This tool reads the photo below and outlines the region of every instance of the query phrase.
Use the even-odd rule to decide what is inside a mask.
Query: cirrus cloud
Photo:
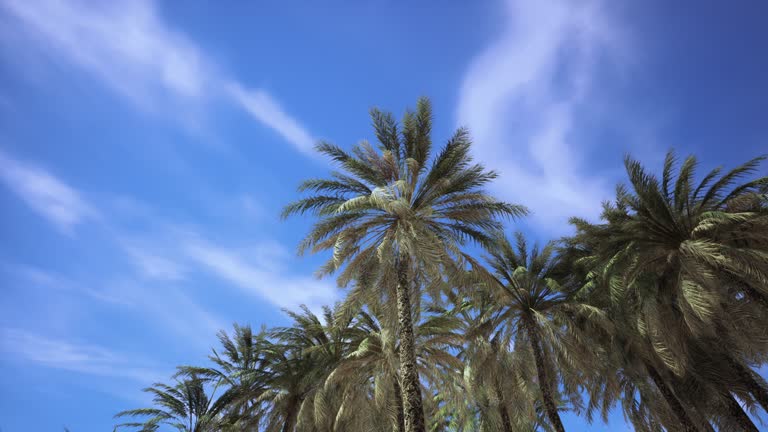
[[[314,140],[306,128],[263,89],[252,89],[223,73],[213,60],[192,40],[164,21],[154,0],[118,0],[103,2],[76,0],[0,0],[0,10],[5,10],[13,19],[19,33],[23,33],[29,43],[25,49],[34,48],[47,56],[75,66],[104,83],[118,94],[143,110],[156,114],[176,113],[187,124],[189,112],[203,108],[210,100],[221,99],[242,109],[255,120],[274,131],[299,151],[306,154],[311,151]],[[4,53],[9,62],[17,58],[17,53]]]
[[[40,167],[14,159],[0,152],[0,180],[33,210],[53,224],[63,233],[71,234],[75,226],[87,219],[96,217],[97,213],[78,191]]]
[[[537,227],[552,232],[562,232],[568,217],[574,215],[591,218],[598,216],[601,201],[609,197],[612,185],[581,159],[585,144],[574,137],[581,118],[580,113],[587,101],[598,97],[594,83],[599,56],[616,56],[621,49],[613,24],[605,14],[601,3],[592,1],[551,0],[535,2],[507,0],[504,31],[471,62],[464,77],[459,96],[457,117],[460,124],[469,126],[477,143],[474,151],[482,160],[501,173],[501,177],[494,187],[503,198],[527,205],[533,210],[532,220]]]

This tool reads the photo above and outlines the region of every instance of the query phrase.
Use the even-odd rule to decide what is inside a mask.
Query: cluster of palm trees
[[[532,245],[520,234],[505,238],[503,221],[525,216],[526,208],[498,201],[483,190],[497,175],[471,160],[469,132],[460,128],[435,155],[432,151],[430,102],[424,98],[398,123],[392,115],[375,109],[370,113],[378,144],[360,143],[350,151],[324,142],[316,147],[339,167],[326,178],[306,180],[299,188],[305,197],[286,207],[284,215],[308,214],[316,220],[299,251],[332,251],[319,273],[335,275],[347,292],[345,300],[317,315],[308,309],[289,313],[293,325],[254,332],[247,326],[218,334],[222,348],[212,350],[210,367],[179,366],[173,385],[157,384],[145,390],[154,395],[155,407],[118,413],[142,419],[125,425],[152,432],[168,424],[182,431],[382,432],[469,431],[564,431],[563,411],[607,421],[608,412],[617,405],[637,431],[758,431],[753,414],[768,410],[768,384],[755,370],[768,361],[768,177],[758,174],[763,158],[754,159],[730,171],[713,170],[700,179],[695,179],[696,159],[667,156],[660,176],[652,174],[629,156],[625,162],[629,182],[617,188],[615,200],[604,204],[600,223],[572,218],[575,234],[542,246]]]

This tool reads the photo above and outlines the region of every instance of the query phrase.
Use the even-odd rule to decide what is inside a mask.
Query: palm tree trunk
[[[402,384],[402,391],[405,420],[405,432],[425,432],[426,430],[419,377],[417,367],[410,295],[410,285],[408,275],[408,261],[401,258],[397,265],[398,280],[397,289],[397,305],[400,345],[399,354]]]
[[[743,431],[754,432],[759,432],[759,430],[749,417],[744,411],[741,406],[732,395],[730,392],[726,392],[723,396],[726,403],[729,414],[741,427]]]
[[[683,428],[684,432],[698,432],[699,430],[694,424],[692,420],[670,388],[667,384],[661,377],[656,369],[651,365],[646,362],[645,366],[648,373],[670,408],[674,413]]]
[[[396,432],[405,432],[404,417],[404,408],[403,403],[402,390],[400,384],[396,378],[394,381],[394,389],[397,407],[397,425]]]
[[[504,402],[503,393],[497,382],[495,385],[496,394],[499,401],[499,407],[498,405],[499,413],[501,418],[502,426],[502,432],[513,432],[511,421],[507,408]]]
[[[544,356],[539,336],[532,317],[526,315],[524,325],[527,330],[530,342],[532,347],[538,375],[539,384],[541,391],[545,410],[548,418],[551,424],[557,432],[566,432],[558,413],[556,405],[553,398],[552,389],[547,372],[547,365],[544,364]]]
[[[289,402],[286,412],[284,425],[281,432],[294,432],[297,420],[299,404],[299,399],[295,397],[292,397]]]
[[[497,381],[494,381],[494,388],[498,402],[498,407],[502,425],[502,432],[512,432],[511,420],[504,400],[504,396],[501,384]],[[497,357],[497,359],[500,348],[499,338],[493,337],[490,342],[494,352]]]
[[[740,380],[747,388],[747,389],[766,412],[768,412],[768,393],[755,379],[751,370],[750,370],[731,356],[727,356],[728,363],[736,372]]]

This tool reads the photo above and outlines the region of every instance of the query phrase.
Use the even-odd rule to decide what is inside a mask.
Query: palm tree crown
[[[561,414],[567,409],[592,421],[598,411],[604,422],[617,403],[637,432],[756,430],[759,426],[749,414],[768,409],[768,382],[758,373],[768,359],[768,176],[754,176],[765,157],[756,158],[730,171],[715,169],[696,180],[697,160],[692,156],[680,161],[670,151],[658,176],[630,157],[625,158],[628,183],[617,187],[615,200],[604,203],[599,223],[573,218],[575,234],[543,245],[529,245],[522,233],[508,239],[503,232],[505,219],[526,215],[526,208],[498,201],[485,191],[497,174],[472,161],[469,132],[459,128],[441,149],[432,150],[432,105],[424,98],[398,122],[392,115],[373,108],[371,115],[376,144],[363,141],[348,150],[323,141],[316,148],[337,166],[327,177],[305,180],[299,187],[302,197],[284,208],[283,216],[310,215],[314,225],[299,245],[299,253],[331,252],[317,274],[335,276],[340,287],[349,288],[344,299],[318,314],[306,306],[287,312],[291,324],[256,331],[236,324],[232,333],[221,332],[208,367],[179,366],[172,385],[157,383],[145,390],[153,395],[154,407],[125,411],[116,415],[142,418],[115,427],[152,431],[171,428],[186,432],[241,431],[288,432],[457,432],[566,431]],[[487,252],[480,260],[467,250],[469,244]]]
[[[453,258],[461,257],[460,245],[470,240],[486,244],[501,226],[498,217],[517,216],[527,212],[523,207],[499,202],[482,190],[497,174],[471,162],[469,132],[460,128],[435,157],[431,158],[432,109],[428,99],[419,99],[415,113],[406,111],[400,131],[393,116],[374,109],[371,113],[374,129],[379,142],[377,148],[364,141],[349,153],[334,144],[322,143],[317,146],[318,151],[328,156],[342,168],[343,172],[333,172],[330,179],[307,180],[298,189],[311,195],[285,207],[284,215],[309,212],[319,218],[301,245],[300,250],[322,251],[332,249],[334,253],[320,273],[331,273],[347,265],[339,277],[339,285],[345,285],[354,278],[362,285],[381,283],[390,274],[395,273],[400,340],[400,363],[405,407],[406,431],[425,431],[425,424],[414,347],[411,289],[417,272],[434,281],[443,279],[441,272]]]
[[[130,427],[139,428],[143,432],[154,432],[164,425],[170,426],[182,432],[209,432],[220,431],[229,426],[220,414],[230,401],[225,398],[214,399],[206,391],[207,380],[196,376],[191,376],[178,381],[173,387],[162,383],[156,383],[144,391],[152,394],[156,408],[145,408],[123,411],[119,413],[114,417],[150,417],[142,422],[132,422],[121,424],[116,427]],[[213,389],[214,393],[218,384],[214,384]]]

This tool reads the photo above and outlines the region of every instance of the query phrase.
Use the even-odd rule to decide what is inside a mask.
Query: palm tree
[[[324,384],[331,373],[351,350],[353,342],[359,333],[353,320],[327,306],[322,308],[322,318],[317,316],[305,306],[301,306],[301,313],[287,311],[294,323],[290,326],[273,329],[271,335],[290,351],[297,352],[305,360],[304,369],[301,373],[300,392],[299,402],[296,413],[296,425],[299,430],[326,430],[331,431],[345,428],[339,424],[344,420],[338,413],[339,407],[349,403],[349,396],[341,386],[329,386]],[[328,403],[334,398],[336,403]],[[337,411],[335,415],[331,415],[331,411]]]
[[[357,328],[360,332],[352,343],[352,348],[328,378],[328,383],[346,383],[358,393],[375,395],[372,410],[382,414],[391,426],[388,431],[404,432],[404,410],[399,375],[399,357],[394,320],[386,318],[382,308],[374,304],[366,310],[360,310],[356,316]]]
[[[598,309],[571,301],[578,288],[564,287],[558,282],[559,264],[554,241],[540,249],[537,245],[529,249],[523,234],[517,233],[515,246],[506,238],[499,236],[492,247],[488,247],[489,255],[486,259],[494,274],[486,270],[476,261],[472,261],[474,274],[484,285],[485,290],[477,291],[481,295],[490,295],[496,306],[485,313],[483,325],[490,329],[499,329],[502,333],[498,337],[503,341],[513,341],[516,350],[526,346],[531,350],[544,410],[551,425],[556,431],[563,432],[564,428],[558,412],[559,393],[558,388],[561,382],[569,398],[578,399],[578,384],[566,373],[568,365],[572,363],[577,347],[567,346],[562,342],[568,334],[564,332],[569,320],[585,314],[595,317],[601,314]],[[560,366],[559,372],[554,362]]]
[[[206,392],[206,385],[210,383],[204,378],[193,376],[189,376],[177,382],[173,387],[162,383],[156,383],[143,390],[152,394],[156,407],[130,410],[120,412],[114,417],[150,417],[142,422],[132,422],[120,424],[115,427],[132,427],[139,428],[143,432],[157,431],[162,425],[170,426],[182,432],[216,432],[224,430],[231,426],[221,414],[230,401],[227,397],[214,398],[219,382],[212,383],[212,396]]]
[[[416,113],[407,112],[403,119],[401,132],[392,115],[373,109],[371,115],[379,145],[375,147],[364,141],[349,153],[334,144],[320,143],[316,149],[340,165],[342,172],[332,172],[331,178],[307,180],[298,189],[312,193],[285,208],[283,215],[311,213],[319,219],[300,247],[300,251],[310,250],[314,252],[333,249],[333,256],[321,270],[321,274],[330,274],[345,267],[338,280],[342,287],[354,278],[364,284],[375,274],[393,273],[397,301],[400,368],[405,415],[405,430],[409,432],[425,432],[425,420],[416,361],[411,294],[416,272],[424,272],[434,281],[445,277],[440,271],[450,259],[461,256],[460,246],[469,240],[485,243],[489,240],[488,232],[500,229],[499,216],[519,216],[525,213],[525,208],[499,202],[483,192],[482,188],[497,176],[471,161],[469,135],[465,129],[459,129],[430,163],[432,115],[430,102],[423,98],[418,101]]]
[[[768,182],[767,176],[736,184],[741,178],[754,172],[763,158],[756,158],[721,176],[719,168],[709,172],[698,185],[693,182],[697,162],[692,156],[684,160],[675,176],[676,158],[671,151],[666,158],[661,180],[646,172],[640,163],[628,157],[625,162],[632,190],[619,185],[615,204],[606,204],[603,214],[604,226],[594,226],[584,221],[574,220],[583,237],[591,236],[596,250],[591,258],[593,274],[608,278],[607,289],[613,302],[631,303],[630,313],[621,318],[634,320],[634,326],[671,376],[660,370],[648,370],[686,430],[698,430],[678,401],[699,399],[707,395],[717,400],[709,404],[709,411],[720,405],[746,430],[757,430],[733,398],[731,386],[722,380],[708,381],[715,376],[726,376],[745,385],[756,400],[764,400],[766,392],[747,365],[765,353],[765,337],[746,330],[750,325],[733,328],[734,320],[725,311],[739,310],[754,319],[752,324],[765,329],[768,281],[768,215],[759,197]],[[719,372],[710,375],[701,367],[696,352],[721,358]],[[669,385],[684,379],[697,381],[698,385]],[[686,388],[698,388],[700,392],[686,394]]]
[[[526,368],[525,353],[521,351],[513,352],[503,349],[501,340],[504,335],[499,330],[489,335],[480,335],[469,341],[461,357],[465,360],[464,378],[468,392],[455,395],[460,398],[473,397],[482,416],[483,424],[502,432],[512,432],[519,429],[520,420],[528,422],[536,419],[533,402],[535,396],[526,379],[530,377]]]
[[[480,280],[486,282],[485,287],[495,300],[496,309],[486,313],[484,326],[492,329],[501,328],[503,333],[502,338],[509,341],[515,340],[515,346],[522,341],[532,349],[543,404],[550,423],[557,432],[565,431],[557,409],[557,389],[559,380],[552,359],[553,351],[557,331],[551,323],[551,317],[566,300],[566,295],[556,281],[551,277],[556,261],[554,243],[549,243],[540,251],[536,245],[530,252],[522,234],[516,233],[517,249],[505,238],[500,236],[493,247],[488,248],[490,255],[486,258],[494,274],[490,274],[476,262],[474,269]]]
[[[459,381],[442,391],[441,397],[446,401],[443,417],[447,417],[455,424],[467,425],[464,430],[492,430],[506,432],[517,430],[526,430],[538,421],[533,402],[538,389],[530,385],[530,377],[534,375],[528,366],[532,364],[525,351],[510,351],[509,335],[493,325],[487,317],[497,310],[494,298],[477,292],[470,296],[466,296],[466,290],[460,286],[446,296],[453,308],[446,313],[458,318],[461,324],[460,333],[463,343],[457,355],[463,364]]]
[[[621,270],[625,287],[639,286],[636,282],[643,277],[652,276],[657,297],[670,305],[679,301],[679,312],[686,326],[696,333],[701,322],[707,324],[716,313],[718,300],[732,301],[734,295],[726,290],[731,288],[756,302],[764,303],[768,297],[768,212],[761,210],[741,212],[730,211],[729,205],[753,196],[768,183],[768,176],[734,185],[739,179],[755,171],[764,158],[756,158],[721,176],[718,168],[707,174],[697,186],[693,182],[697,161],[692,155],[685,159],[675,179],[676,158],[673,152],[668,152],[661,181],[646,171],[639,162],[628,157],[625,162],[632,190],[619,186],[615,206],[607,206],[604,215],[610,228],[602,242],[602,256],[611,261],[611,266]]]
[[[620,304],[614,308],[608,308],[608,315],[614,317],[622,315],[625,319],[612,322],[612,332],[593,331],[589,339],[593,347],[603,349],[596,349],[593,364],[592,383],[588,386],[595,390],[603,390],[603,416],[606,416],[608,407],[618,398],[622,398],[622,406],[627,417],[631,420],[638,431],[647,430],[658,430],[661,424],[670,429],[681,427],[687,431],[695,431],[708,426],[706,419],[701,418],[693,407],[680,399],[682,395],[669,384],[670,379],[665,373],[665,369],[647,339],[627,322],[632,312]],[[593,393],[589,400],[596,401],[598,397]]]
[[[323,308],[326,324],[305,306],[301,306],[301,313],[286,311],[293,320],[293,326],[274,328],[269,333],[269,340],[261,346],[261,355],[263,359],[263,369],[261,373],[264,390],[256,402],[263,407],[264,426],[267,431],[293,432],[304,422],[311,423],[315,420],[302,420],[307,417],[311,418],[315,402],[314,398],[321,389],[327,376],[348,350],[350,325],[349,320],[343,325],[333,319],[333,311],[328,307]]]
[[[217,335],[221,345],[220,351],[213,349],[209,359],[215,366],[211,367],[180,366],[178,376],[194,376],[205,377],[211,381],[216,381],[227,387],[223,396],[232,401],[225,407],[225,414],[232,418],[242,430],[256,429],[260,420],[260,407],[256,404],[256,400],[264,391],[264,378],[265,360],[261,353],[267,335],[263,332],[254,334],[250,326],[242,326],[235,324],[231,338],[223,329]]]
[[[264,430],[268,432],[294,432],[301,406],[315,382],[309,375],[315,372],[317,364],[312,356],[305,355],[302,347],[293,347],[269,340],[262,347],[261,354],[265,361],[263,376],[264,390],[256,400],[256,404],[262,407]]]
[[[379,304],[373,303],[359,311],[356,320],[357,324],[356,329],[360,331],[353,345],[353,350],[342,360],[326,382],[326,385],[334,383],[346,383],[354,388],[348,389],[359,394],[374,394],[375,411],[383,413],[391,425],[387,430],[401,432],[405,429],[404,410],[398,364],[400,347],[395,336],[396,319],[389,313],[390,309]],[[419,376],[422,378],[423,392],[429,392],[449,377],[460,372],[460,362],[451,352],[460,349],[460,335],[455,331],[459,320],[428,308],[424,311],[415,315],[416,323],[414,330],[415,346]],[[433,408],[428,399],[425,404],[428,412]]]
[[[586,339],[578,344],[592,347],[592,356],[587,355],[581,365],[590,402],[586,413],[589,420],[598,407],[606,420],[608,411],[619,399],[625,416],[638,431],[657,431],[665,428],[673,430],[680,428],[687,431],[698,430],[692,415],[691,407],[684,408],[683,403],[662,374],[664,366],[652,346],[638,317],[637,305],[627,297],[618,298],[617,292],[621,292],[622,281],[608,271],[610,267],[600,264],[596,250],[600,248],[609,234],[608,225],[593,225],[581,220],[572,219],[578,231],[575,236],[564,239],[564,244],[560,251],[561,260],[569,272],[570,283],[583,285],[579,298],[606,314],[608,320],[601,322],[591,319],[570,321],[570,328],[577,328]],[[603,215],[612,221],[610,212]]]

